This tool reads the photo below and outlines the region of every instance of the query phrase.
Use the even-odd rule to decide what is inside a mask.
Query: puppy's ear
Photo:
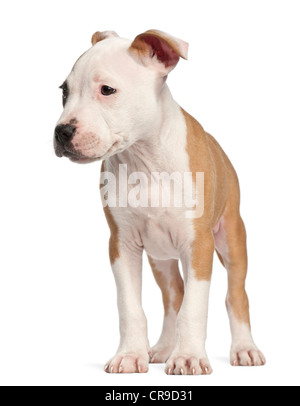
[[[187,59],[188,53],[188,44],[183,41],[163,32],[156,30],[150,30],[137,36],[131,45],[130,50],[133,54],[137,55],[145,66],[151,66],[157,69],[164,76],[174,69],[180,58]]]
[[[107,38],[112,37],[118,37],[118,35],[116,32],[112,31],[108,31],[100,32],[98,31],[93,34],[91,41],[93,46],[97,43]]]

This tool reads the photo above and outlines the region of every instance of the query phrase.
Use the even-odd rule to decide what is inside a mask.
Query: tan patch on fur
[[[157,269],[155,264],[153,260],[149,255],[148,259],[155,279],[160,288],[162,293],[165,315],[167,315],[169,311],[170,305],[170,294],[168,286],[168,281],[164,274],[159,270]]]
[[[228,210],[226,208],[224,215],[224,227],[226,235],[226,239],[228,250],[228,258],[223,258],[225,267],[226,267],[228,274],[228,286],[227,305],[229,304],[232,311],[237,319],[238,320],[246,323],[250,326],[249,306],[248,297],[245,288],[245,282],[247,274],[247,259],[246,236],[246,232],[244,224],[240,217],[229,218],[233,214]]]
[[[106,38],[104,34],[101,32],[98,31],[96,32],[92,35],[91,42],[93,46],[97,43],[101,41]]]
[[[210,280],[211,278],[214,243],[212,232],[213,225],[216,210],[215,205],[215,172],[213,166],[212,157],[209,148],[207,136],[201,125],[191,116],[186,111],[182,110],[186,122],[187,132],[187,141],[186,148],[189,158],[189,164],[194,183],[196,182],[196,172],[204,172],[204,212],[201,218],[193,219],[195,238],[192,244],[192,266],[197,280]]]
[[[182,303],[184,292],[184,285],[179,271],[178,264],[177,260],[162,261],[163,266],[161,266],[154,260],[148,255],[149,262],[156,281],[160,288],[162,293],[165,315],[167,315],[170,310],[172,305],[173,310],[177,313],[179,312]]]
[[[240,196],[238,179],[235,171],[227,156],[218,143],[211,135],[205,132],[200,124],[182,109],[186,121],[187,131],[187,151],[189,158],[190,169],[193,174],[193,180],[196,181],[196,172],[204,172],[204,195],[205,202],[203,217],[193,220],[195,233],[195,239],[192,245],[192,266],[195,272],[195,277],[199,280],[210,280],[211,274],[214,245],[213,228],[217,234],[220,226],[224,228],[228,253],[228,258],[223,257],[217,250],[218,256],[228,272],[228,296],[227,301],[237,319],[250,324],[248,299],[245,289],[245,282],[247,271],[246,231],[239,213]],[[221,225],[217,224],[222,216],[224,220]]]
[[[104,209],[105,216],[109,226],[110,227],[111,235],[109,242],[109,255],[111,264],[114,264],[115,260],[120,257],[119,248],[118,225],[117,227],[117,225],[108,206],[107,205]]]
[[[100,32],[98,31],[94,33],[91,39],[91,42],[93,46],[97,43],[107,38],[112,37],[118,37],[117,33],[116,33],[113,31],[108,31]]]
[[[109,255],[111,264],[114,264],[115,260],[120,257],[119,246],[119,232],[118,225],[117,225],[110,209],[107,205],[104,209],[105,216],[110,229],[111,234],[109,244]],[[105,161],[103,161],[101,169],[101,173],[105,171]]]
[[[93,46],[97,43],[101,41],[103,39],[101,34],[102,33],[98,31],[96,32],[92,35],[91,42]]]
[[[173,309],[174,309],[176,313],[178,313],[181,307],[183,299],[184,293],[184,286],[183,281],[179,272],[178,265],[178,261],[174,261],[171,268],[171,273],[172,271],[171,277],[172,277],[170,285],[171,289],[173,289],[174,293],[174,298],[172,302]]]
[[[248,297],[244,288],[239,287],[235,289],[231,288],[226,301],[226,306],[230,305],[230,308],[238,321],[241,322],[247,323],[250,328],[250,323],[249,304]]]
[[[143,40],[147,37],[151,36],[159,39],[162,40],[169,45],[170,48],[179,56],[184,59],[186,59],[186,58],[182,53],[175,39],[158,30],[149,30],[137,36],[133,42],[131,46],[131,48],[145,55],[149,52],[149,45]]]

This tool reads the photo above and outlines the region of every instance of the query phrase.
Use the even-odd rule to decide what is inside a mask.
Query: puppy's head
[[[109,31],[95,33],[92,38],[92,47],[77,60],[70,74],[61,86],[64,110],[57,124],[54,134],[54,146],[56,155],[60,157],[65,156],[78,163],[85,163],[109,157],[128,148],[139,139],[147,137],[160,127],[162,117],[161,98],[162,90],[168,73],[176,66],[180,57],[187,58],[187,44],[166,34],[159,31],[151,30],[137,36],[133,42],[119,37],[115,32]]]

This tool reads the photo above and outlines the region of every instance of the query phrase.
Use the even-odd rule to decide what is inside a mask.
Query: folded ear
[[[116,32],[112,31],[108,31],[100,32],[98,31],[93,34],[91,41],[93,46],[97,43],[107,38],[112,37],[118,37],[118,35]]]
[[[167,75],[170,71],[174,69],[180,58],[187,59],[188,49],[188,44],[183,41],[163,32],[156,30],[150,30],[137,36],[131,45],[130,51],[136,54],[142,61],[145,66],[153,66],[160,71],[163,75]]]

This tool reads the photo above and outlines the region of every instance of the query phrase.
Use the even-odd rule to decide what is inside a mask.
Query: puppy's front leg
[[[176,335],[176,344],[173,352],[167,362],[166,367],[166,374],[172,374],[191,375],[210,374],[212,369],[208,360],[205,347],[207,323],[208,303],[214,248],[213,234],[209,231],[203,234],[201,239],[196,242],[193,246],[190,253],[186,253],[182,259],[185,286],[183,302],[177,318]]]
[[[135,247],[130,247],[130,244],[120,244],[119,249],[119,254],[117,259],[111,259],[113,272],[117,287],[119,317],[120,319],[120,344],[116,354],[105,366],[105,371],[111,373],[133,373],[137,372],[142,373],[148,372],[149,355],[150,349],[147,334],[147,321],[141,303],[142,275],[142,250]],[[114,244],[111,240],[110,245]]]

